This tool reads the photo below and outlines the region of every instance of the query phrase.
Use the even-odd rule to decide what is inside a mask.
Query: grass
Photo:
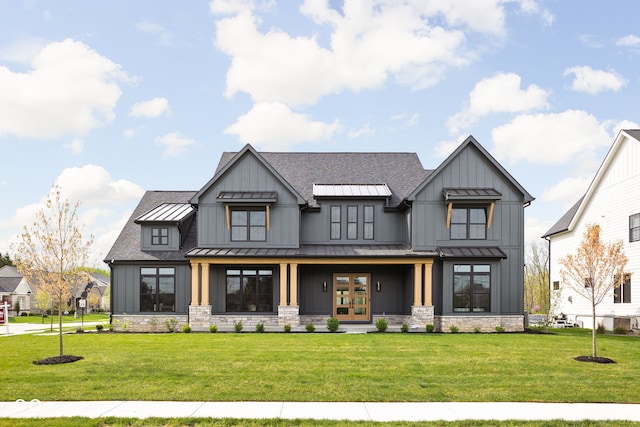
[[[0,401],[12,401],[18,399],[71,400],[298,401],[530,401],[553,402],[640,402],[639,337],[599,335],[599,354],[613,359],[618,363],[607,365],[576,362],[573,357],[590,353],[590,331],[566,330],[555,335],[507,334],[260,334],[249,333],[133,334],[98,333],[65,335],[65,353],[85,357],[72,364],[40,366],[31,362],[57,354],[57,337],[28,335],[1,338],[0,371],[10,373],[11,387],[0,387]]]
[[[19,316],[15,317],[9,317],[9,324],[24,324],[28,323],[41,324],[49,324],[53,321],[54,326],[58,324],[58,315],[54,314],[44,318],[40,315]],[[84,314],[84,322],[101,322],[108,323],[109,319],[109,314],[99,313],[101,314]],[[82,321],[82,315],[79,313],[77,318],[72,315],[63,315],[62,318],[63,323],[73,323]]]

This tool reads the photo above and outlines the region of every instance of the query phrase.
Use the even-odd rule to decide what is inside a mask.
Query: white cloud
[[[164,47],[173,46],[175,37],[173,33],[165,29],[165,27],[159,24],[153,22],[145,21],[140,21],[135,24],[136,29],[150,36],[157,37],[159,44]]]
[[[640,46],[640,37],[637,36],[633,34],[628,35],[620,38],[616,40],[616,45],[621,46],[632,47],[636,47]]]
[[[507,124],[493,129],[492,134],[494,145],[493,151],[498,158],[506,160],[512,163],[523,161],[534,164],[554,164],[559,165],[566,164],[574,159],[578,155],[584,156],[594,152],[598,148],[610,146],[611,138],[606,129],[606,124],[600,123],[596,118],[584,111],[569,110],[561,113],[526,115],[520,115]]]
[[[123,131],[123,136],[128,139],[132,138],[135,134],[135,130],[133,129],[127,129]]]
[[[513,73],[505,73],[484,79],[477,83],[469,96],[468,104],[466,108],[448,119],[447,126],[452,134],[458,133],[459,129],[474,124],[479,119],[493,113],[517,113],[548,108],[547,98],[550,93],[533,84],[524,89],[521,88],[521,77]]]
[[[330,139],[335,133],[341,130],[339,122],[327,123],[312,120],[306,115],[292,112],[287,106],[281,103],[270,102],[256,104],[250,111],[241,117],[224,131],[225,133],[238,135],[241,141],[261,146],[262,149],[275,150],[285,150],[297,143],[322,141]]]
[[[144,117],[155,118],[159,117],[163,115],[170,115],[170,110],[169,103],[167,99],[163,97],[157,97],[150,100],[136,103],[132,106],[129,115],[133,117]]]
[[[399,128],[401,129],[415,126],[419,124],[419,114],[417,113],[409,114],[404,113],[400,114],[397,114],[390,117],[391,120],[399,124]]]
[[[74,138],[71,142],[71,143],[65,145],[65,149],[66,147],[71,153],[75,154],[79,154],[83,151],[84,147],[84,142],[82,139],[78,138]]]
[[[54,183],[61,187],[61,195],[65,198],[71,201],[79,201],[90,206],[94,206],[107,204],[124,202],[141,197],[144,191],[141,187],[127,180],[114,180],[106,169],[100,166],[90,164],[80,167],[73,167],[64,169]]]
[[[544,24],[548,26],[552,25],[555,19],[552,13],[547,9],[540,6],[540,3],[534,0],[519,0],[521,10],[526,13],[533,14],[539,14]]]
[[[366,123],[366,124],[359,128],[360,129],[355,129],[348,132],[348,138],[353,139],[355,139],[365,135],[371,135],[375,134],[375,129],[371,127],[370,123]]]
[[[467,137],[461,135],[455,140],[443,141],[439,142],[434,150],[434,156],[437,158],[443,158],[447,157],[453,153],[458,147]]]
[[[534,217],[527,216],[525,219],[524,236],[525,234],[525,247],[527,247],[533,243],[539,244],[544,242],[541,237],[543,235],[554,225],[554,221],[548,220],[544,221]]]
[[[587,66],[576,66],[565,69],[564,75],[574,75],[574,79],[571,86],[572,89],[579,92],[583,92],[594,95],[607,90],[611,90],[617,92],[628,82],[624,78],[614,71],[597,70]]]
[[[164,157],[167,158],[172,157],[176,157],[184,153],[189,146],[195,144],[194,140],[187,138],[183,136],[178,133],[169,133],[169,134],[159,137],[155,139],[155,143],[164,146]]]
[[[41,50],[32,61],[32,69],[27,73],[12,72],[9,68],[0,66],[0,118],[0,137],[4,135],[14,135],[18,137],[50,139],[69,134],[74,135],[83,135],[91,129],[110,122],[115,118],[114,108],[122,92],[115,82],[128,80],[119,65],[100,55],[81,42],[68,39],[61,42],[50,43]]]
[[[0,60],[22,64],[30,65],[34,58],[47,44],[46,40],[38,37],[30,37],[15,41],[12,43],[5,45],[0,48]]]
[[[574,205],[577,200],[585,194],[595,174],[588,174],[577,177],[569,177],[562,180],[550,188],[546,189],[540,197],[541,201],[558,203],[562,204],[565,210]]]

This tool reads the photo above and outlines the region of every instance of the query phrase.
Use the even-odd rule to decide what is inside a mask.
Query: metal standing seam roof
[[[502,197],[502,193],[497,190],[493,188],[444,188],[443,192],[445,200],[454,199],[466,199],[489,200],[497,200]]]
[[[277,199],[277,192],[273,191],[266,192],[262,191],[222,191],[218,194],[217,199],[221,201],[234,202],[258,202],[258,201],[275,203]]]
[[[136,223],[149,222],[179,222],[195,212],[194,208],[189,203],[164,203],[138,217],[135,221]]]
[[[313,197],[382,197],[386,198],[391,197],[392,193],[387,184],[313,184]]]
[[[506,259],[507,255],[498,247],[440,247],[439,249],[441,257],[448,258],[455,257],[498,258],[502,258]]]
[[[364,257],[409,257],[426,256],[433,257],[438,256],[438,252],[417,252],[407,248],[403,245],[361,245],[305,245],[299,248],[194,248],[186,253],[186,257]]]

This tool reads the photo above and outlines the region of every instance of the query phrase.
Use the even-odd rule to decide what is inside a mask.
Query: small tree
[[[83,239],[77,212],[79,202],[72,207],[68,200],[61,200],[61,192],[59,186],[54,186],[46,200],[45,206],[36,213],[36,220],[30,227],[26,225],[17,243],[12,248],[15,253],[15,262],[19,271],[39,292],[43,292],[51,297],[52,304],[58,306],[59,342],[59,356],[63,357],[62,311],[61,309],[72,296],[71,291],[80,283],[85,281],[85,273],[78,268],[86,264],[93,238],[87,241]]]
[[[624,279],[624,271],[627,261],[623,248],[623,244],[621,240],[611,243],[602,242],[600,238],[600,226],[596,224],[588,224],[584,233],[583,238],[575,254],[569,254],[560,260],[561,269],[560,273],[563,281],[575,292],[590,302],[592,310],[592,357],[596,358],[596,308],[615,287],[619,287]]]
[[[549,293],[549,285],[548,264],[549,260],[548,249],[544,243],[532,243],[527,249],[525,257],[524,298],[525,308],[533,312],[541,312],[548,313],[550,308]]]

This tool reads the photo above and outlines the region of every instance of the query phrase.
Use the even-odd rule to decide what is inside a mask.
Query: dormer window
[[[501,199],[502,194],[497,190],[490,188],[445,188],[443,191],[444,198],[447,205],[447,227],[450,231],[450,240],[485,240],[487,237],[487,230],[491,227],[495,202]]]
[[[453,240],[482,240],[486,239],[487,217],[485,208],[471,207],[452,207],[450,230],[450,238]]]
[[[168,245],[168,237],[169,233],[168,228],[164,227],[153,227],[152,230],[152,239],[151,243],[155,246],[162,245]]]
[[[217,195],[217,200],[225,204],[226,227],[230,232],[230,240],[236,242],[265,242],[267,239],[267,233],[270,229],[270,208],[277,200],[277,193],[270,191],[222,191]]]

